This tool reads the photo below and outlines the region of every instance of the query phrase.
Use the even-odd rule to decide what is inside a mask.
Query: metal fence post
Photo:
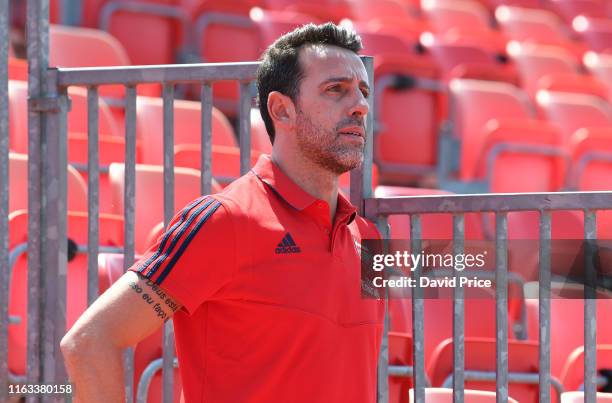
[[[27,337],[27,382],[32,384],[41,382],[40,332],[41,328],[40,316],[41,308],[41,277],[42,262],[41,250],[43,234],[43,200],[41,179],[42,169],[41,139],[44,133],[42,122],[43,112],[32,109],[31,104],[28,108],[28,254],[28,327],[29,331]],[[28,69],[28,95],[30,99],[38,98],[44,95],[45,87],[45,74],[48,64],[49,48],[48,44],[49,0],[27,0],[27,11],[26,34],[28,40],[27,47]],[[40,400],[38,396],[31,395],[26,398],[26,403],[33,403]]]

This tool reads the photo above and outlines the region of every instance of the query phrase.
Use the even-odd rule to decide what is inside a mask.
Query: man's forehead
[[[360,80],[367,81],[367,73],[363,64],[359,56],[350,50],[339,47],[320,44],[312,44],[303,47],[300,51],[300,62],[306,76],[314,73],[318,75],[344,77],[355,77]]]

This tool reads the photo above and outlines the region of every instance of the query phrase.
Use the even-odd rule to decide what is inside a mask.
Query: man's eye
[[[363,90],[361,91],[363,96],[365,97],[363,98],[368,98],[369,96],[369,91],[367,90]]]
[[[339,85],[334,85],[327,88],[327,91],[332,92],[340,92],[341,90],[341,86]]]

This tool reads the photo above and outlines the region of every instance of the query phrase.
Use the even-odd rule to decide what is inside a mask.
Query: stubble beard
[[[342,142],[337,128],[331,129],[326,129],[316,124],[307,116],[300,111],[297,111],[296,132],[297,143],[302,153],[306,158],[325,169],[339,175],[358,167],[362,164],[364,157],[364,151],[365,145],[350,144]]]

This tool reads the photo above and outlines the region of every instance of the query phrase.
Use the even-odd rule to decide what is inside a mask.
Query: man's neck
[[[330,208],[330,219],[332,223],[334,219],[337,206],[338,190],[338,176],[326,170],[295,152],[290,158],[283,158],[282,153],[276,153],[272,151],[272,161],[292,180],[305,191],[314,197],[323,200],[327,202]]]

